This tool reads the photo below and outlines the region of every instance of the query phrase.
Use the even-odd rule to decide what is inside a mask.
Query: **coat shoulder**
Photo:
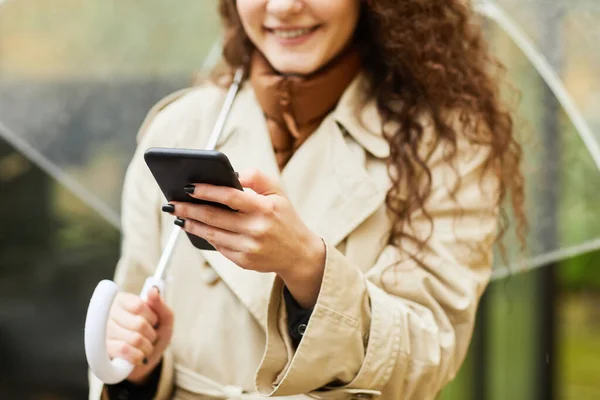
[[[207,82],[200,85],[181,89],[171,93],[159,100],[148,112],[137,134],[137,142],[139,143],[149,130],[152,125],[159,119],[168,122],[184,123],[200,119],[205,119],[205,116],[213,115],[223,103],[226,93],[226,89],[211,82]]]

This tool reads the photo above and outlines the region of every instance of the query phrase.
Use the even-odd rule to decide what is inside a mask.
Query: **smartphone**
[[[185,193],[183,189],[187,185],[197,183],[203,183],[221,186],[228,186],[239,190],[243,189],[231,164],[226,155],[218,151],[210,150],[182,149],[173,148],[150,148],[145,151],[144,158],[146,163],[164,195],[168,201],[188,202],[199,204],[207,204],[231,210],[227,205],[196,199]],[[205,240],[195,235],[186,232],[189,239],[194,246],[203,250],[214,250],[214,247]]]

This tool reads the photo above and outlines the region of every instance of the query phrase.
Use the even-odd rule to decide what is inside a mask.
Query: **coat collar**
[[[336,109],[326,117],[320,126],[295,153],[281,173],[276,162],[264,117],[251,89],[247,87],[238,94],[222,137],[217,148],[229,157],[235,169],[256,168],[269,175],[278,179],[290,201],[308,227],[322,237],[332,246],[336,246],[379,208],[385,202],[385,189],[364,168],[364,158],[352,151],[345,137],[346,132],[368,152],[379,158],[388,157],[387,141],[379,133],[380,120],[374,103],[367,103],[358,117],[355,113],[363,78],[359,76],[344,93]],[[203,256],[254,315],[261,324],[266,324],[266,306],[274,280],[274,274],[263,274],[242,270],[217,252],[204,251]]]
[[[382,121],[378,111],[375,99],[365,99],[363,94],[367,91],[368,81],[364,73],[359,73],[342,95],[336,107],[330,115],[359,144],[367,151],[375,157],[383,159],[387,158],[390,153],[388,141],[382,136],[383,128]],[[248,121],[245,114],[239,111],[247,108],[247,102],[253,102],[258,105],[252,88],[249,82],[245,82],[235,102],[231,113],[219,143],[227,141],[229,137],[241,127],[248,127]]]
[[[352,82],[342,96],[336,108],[333,112],[333,117],[361,146],[375,157],[384,159],[388,157],[390,153],[388,141],[383,137],[383,126],[381,118],[378,111],[375,99],[365,99],[364,94],[368,89],[368,82],[365,75],[361,72]]]

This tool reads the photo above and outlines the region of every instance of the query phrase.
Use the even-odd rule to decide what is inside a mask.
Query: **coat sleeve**
[[[256,376],[256,388],[262,395],[279,396],[306,393],[325,399],[361,398],[372,398],[381,395],[387,399],[432,399],[456,374],[465,357],[472,334],[478,302],[490,278],[492,259],[492,248],[497,232],[497,207],[498,179],[483,166],[488,152],[486,148],[460,144],[452,161],[443,161],[443,150],[431,159],[432,191],[426,206],[430,220],[422,212],[413,214],[413,224],[404,231],[422,239],[429,237],[425,247],[420,248],[408,241],[397,247],[389,245],[383,250],[374,266],[365,273],[333,246],[326,243],[326,258],[324,276],[318,299],[299,347],[291,350],[289,334],[283,327],[287,318],[282,304],[282,283],[279,279],[274,286],[269,305],[267,321],[267,342],[264,356]],[[453,192],[457,177],[461,178],[461,185]]]
[[[162,201],[162,196],[150,172],[145,163],[143,156],[146,149],[160,144],[161,132],[171,129],[170,125],[174,119],[168,109],[158,113],[163,107],[154,107],[148,115],[138,135],[139,144],[127,171],[123,188],[122,203],[122,235],[121,256],[117,265],[115,275],[115,281],[122,291],[139,294],[146,278],[152,275],[160,257],[161,246],[160,237],[160,205]],[[169,399],[172,387],[172,372],[173,368],[170,352],[168,348],[163,357],[161,374],[155,399]],[[109,399],[107,389],[90,371],[89,375],[90,385],[90,400]],[[170,103],[173,99],[168,97]]]

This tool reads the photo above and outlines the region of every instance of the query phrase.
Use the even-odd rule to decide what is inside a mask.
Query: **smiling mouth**
[[[277,37],[284,39],[293,39],[301,37],[309,34],[317,30],[319,26],[313,26],[315,27],[304,28],[286,29],[282,29],[266,28],[267,31],[273,34]]]

